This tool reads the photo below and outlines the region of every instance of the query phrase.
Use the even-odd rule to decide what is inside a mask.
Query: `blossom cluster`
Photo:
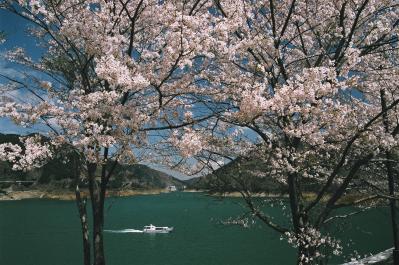
[[[308,227],[304,228],[301,228],[300,233],[286,232],[284,238],[283,236],[279,239],[283,240],[285,238],[289,244],[296,248],[301,248],[302,250],[300,258],[300,264],[312,264],[316,261],[325,257],[323,250],[327,248],[332,249],[328,253],[330,252],[334,255],[339,256],[342,252],[342,247],[339,241],[329,236],[322,235],[320,231],[312,227]]]
[[[194,156],[202,151],[206,146],[206,140],[200,132],[197,132],[188,128],[187,128],[184,133],[180,138],[179,135],[175,133],[172,143],[174,144],[174,146],[178,147],[183,157],[190,157]]]
[[[29,137],[21,137],[20,140],[23,147],[17,144],[6,143],[0,144],[0,154],[1,152],[0,160],[10,162],[13,166],[13,170],[19,170],[28,171],[34,168],[40,167],[49,160],[52,156],[52,151],[48,143],[42,143],[42,140],[40,136],[37,135]]]

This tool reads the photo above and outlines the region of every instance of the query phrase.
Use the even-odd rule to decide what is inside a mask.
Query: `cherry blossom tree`
[[[263,171],[254,174],[274,179],[288,187],[291,226],[276,225],[267,213],[254,204],[250,193],[241,192],[252,213],[298,248],[297,264],[320,264],[325,257],[321,251],[324,247],[339,255],[341,248],[336,240],[321,231],[326,224],[338,218],[335,211],[344,205],[341,200],[359,177],[359,171],[370,169],[378,157],[390,162],[389,154],[397,145],[399,126],[397,120],[398,90],[398,3],[394,0],[341,0],[335,1],[315,0],[223,1],[219,0],[167,1],[134,0],[104,1],[3,1],[2,7],[31,21],[35,26],[32,31],[48,52],[37,63],[19,48],[7,53],[11,60],[46,75],[9,79],[10,83],[3,86],[4,90],[20,90],[31,93],[36,98],[30,102],[19,100],[2,102],[0,114],[24,126],[43,124],[49,128],[46,142],[38,136],[23,139],[24,146],[1,144],[2,159],[12,162],[19,169],[41,166],[55,149],[70,147],[84,163],[83,174],[76,172],[76,178],[88,181],[93,213],[93,237],[94,265],[105,264],[102,233],[104,203],[108,180],[118,162],[133,162],[147,157],[149,149],[163,153],[179,166],[187,166],[192,171],[218,167],[230,160],[255,155],[266,165]],[[90,264],[90,249],[84,200],[77,187],[76,194],[82,225],[86,264]],[[312,199],[306,199],[304,184],[307,180],[317,182],[320,188]],[[389,196],[394,206],[395,191]],[[174,129],[174,133],[164,133],[168,129]],[[159,132],[155,138],[150,133]]]
[[[342,200],[359,177],[360,172],[371,168],[375,161],[384,157],[389,173],[390,153],[396,147],[399,128],[397,106],[399,102],[398,57],[399,10],[397,1],[357,0],[324,1],[320,0],[221,1],[217,0],[214,5],[216,20],[213,30],[211,52],[215,56],[212,65],[200,75],[210,87],[218,88],[207,108],[219,114],[205,126],[196,125],[182,133],[176,145],[191,169],[196,161],[196,170],[219,167],[228,161],[243,157],[252,157],[255,152],[264,162],[266,171],[260,173],[265,178],[272,178],[286,185],[288,190],[291,226],[287,227],[274,223],[268,214],[254,204],[250,194],[241,189],[242,195],[253,213],[270,227],[283,234],[298,250],[298,264],[321,264],[324,257],[320,250],[324,246],[331,247],[334,254],[339,254],[340,248],[336,241],[321,232],[324,226],[339,217],[334,215],[338,209],[346,205]],[[319,188],[313,197],[309,199],[304,184],[310,181],[319,183]],[[391,205],[395,204],[395,187],[391,176]],[[371,199],[360,197],[359,204]]]
[[[21,138],[22,145],[0,144],[0,159],[12,162],[15,170],[26,170],[43,165],[58,150],[76,153],[70,166],[76,166],[76,172],[74,177],[77,181],[76,196],[82,228],[84,256],[84,265],[91,264],[91,252],[85,194],[81,194],[79,186],[87,181],[91,203],[93,224],[92,247],[95,265],[105,265],[103,236],[104,206],[108,181],[118,163],[134,163],[154,156],[147,151],[146,146],[155,144],[160,136],[167,137],[168,133],[159,133],[156,138],[151,136],[152,132],[181,127],[205,120],[207,116],[200,113],[189,115],[190,106],[201,104],[197,99],[209,90],[196,84],[196,78],[207,66],[212,54],[208,53],[208,39],[214,15],[208,9],[212,3],[203,1],[101,0],[86,1],[78,0],[63,1],[47,0],[11,1],[0,1],[0,7],[28,20],[32,24],[31,31],[45,51],[40,60],[35,60],[20,47],[7,52],[7,59],[27,69],[22,77],[1,76],[10,82],[2,85],[2,91],[15,95],[0,102],[0,115],[32,130],[45,134]]]

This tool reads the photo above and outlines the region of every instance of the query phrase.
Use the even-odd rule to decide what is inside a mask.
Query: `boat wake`
[[[159,233],[165,234],[166,233],[172,232],[174,228],[172,227],[157,227],[151,224],[152,225],[146,226],[145,225],[143,230],[131,229],[113,230],[104,230],[104,232],[115,233],[148,233],[152,234]]]
[[[120,230],[104,230],[104,232],[113,233],[143,233],[143,231],[142,230],[130,229],[124,229]]]

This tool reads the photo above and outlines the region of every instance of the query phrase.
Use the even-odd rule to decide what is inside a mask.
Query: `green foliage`
[[[20,135],[12,134],[1,134],[0,132],[0,144],[5,143],[20,144],[20,143],[19,139]]]

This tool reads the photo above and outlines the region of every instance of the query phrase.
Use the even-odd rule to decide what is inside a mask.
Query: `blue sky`
[[[0,31],[4,31],[6,35],[6,42],[0,45],[0,73],[11,77],[15,77],[19,75],[20,67],[8,62],[4,57],[6,51],[19,47],[24,48],[31,57],[35,59],[40,58],[41,50],[37,47],[35,39],[28,35],[27,29],[31,25],[26,20],[16,15],[1,9],[0,10]],[[0,119],[0,133],[28,133],[32,131],[27,128],[22,128],[13,124],[12,122],[7,119]],[[0,83],[4,83],[6,81],[0,78]]]
[[[27,50],[27,53],[34,57],[38,58],[40,55],[40,51],[37,47],[35,39],[29,36],[27,30],[30,25],[30,23],[24,19],[14,14],[4,10],[0,9],[0,30],[5,32],[7,37],[7,41],[2,45],[0,47],[0,52],[4,53],[5,50],[10,49],[17,47],[22,47]]]

